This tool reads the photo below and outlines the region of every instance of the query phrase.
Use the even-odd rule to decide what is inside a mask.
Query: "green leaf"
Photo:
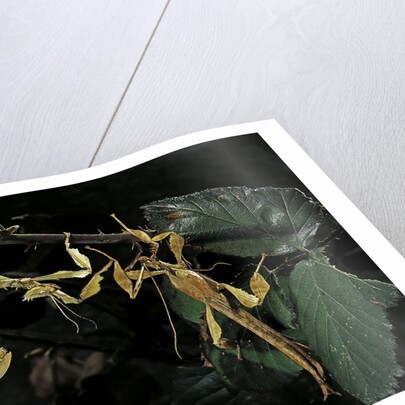
[[[319,356],[323,364],[344,390],[367,404],[371,404],[394,393],[397,385],[396,378],[402,375],[402,371],[397,362],[395,351],[395,340],[389,320],[383,306],[391,305],[394,301],[392,288],[384,283],[359,279],[353,275],[345,273],[330,264],[325,260],[317,261],[312,259],[298,263],[290,274],[289,283],[291,291],[291,298],[297,311],[297,321],[309,344]]]
[[[316,233],[320,225],[324,222],[323,211],[320,205],[309,198],[299,190],[290,188],[276,188],[268,187],[253,189],[245,187],[228,187],[211,189],[184,196],[168,198],[143,206],[145,215],[152,227],[160,231],[173,231],[189,238],[189,242],[202,246],[207,250],[223,254],[243,256],[257,256],[264,252],[272,255],[280,255],[300,250],[309,246],[316,241]],[[322,238],[326,237],[323,232]]]
[[[359,289],[364,297],[369,301],[387,308],[397,304],[401,296],[400,292],[393,284],[376,280],[364,279],[360,279],[355,275],[348,273],[343,273],[349,277],[350,277],[350,281],[355,288]],[[314,261],[330,265],[330,257],[325,256],[323,248],[317,249],[310,252],[310,258]]]
[[[212,368],[204,367],[199,365],[181,368],[175,376],[173,383],[173,387],[171,395],[172,400],[171,403],[175,405],[221,405],[225,404],[235,396],[226,388],[216,372]]]
[[[354,287],[360,290],[365,299],[366,299],[372,303],[380,305],[386,308],[396,305],[400,297],[400,294],[397,288],[392,284],[375,280],[366,280],[358,279],[356,276],[348,274],[351,282]]]
[[[292,378],[298,376],[301,370],[299,366],[280,352],[264,342],[259,342],[258,338],[250,335],[251,339],[246,338],[240,342],[240,349],[230,350],[221,349],[209,343],[203,345],[204,354],[214,367],[228,389],[238,391],[243,390],[259,392],[268,392],[278,388],[291,381]]]
[[[214,315],[222,330],[222,337],[228,339],[230,343],[234,343],[234,349],[221,349],[215,346],[210,342],[205,342],[202,346],[204,354],[208,359],[223,380],[225,385],[232,390],[243,390],[261,392],[269,392],[282,386],[286,383],[297,377],[302,369],[294,362],[262,339],[221,314],[214,311]],[[257,312],[255,308],[250,312]],[[260,312],[256,314],[260,318]]]
[[[256,342],[251,340],[241,345],[241,357],[246,360],[247,360],[253,364],[260,364],[263,368],[292,377],[298,375],[302,369],[302,368],[279,351],[273,348],[265,342],[261,340]]]
[[[277,391],[261,392],[257,392],[238,389],[239,390],[228,390],[213,368],[203,367],[200,363],[179,368],[173,379],[171,397],[171,404],[176,405],[285,405],[308,405],[308,398],[317,399],[318,386],[311,387],[307,380],[301,381],[291,389],[288,390],[281,388]],[[344,402],[334,402],[341,404],[348,404]],[[321,397],[318,402],[322,402]],[[312,391],[308,389],[312,387]]]
[[[281,333],[288,337],[292,338],[294,340],[300,343],[307,344],[306,339],[304,334],[301,330],[297,329],[284,329],[286,330],[282,330]]]
[[[267,279],[271,287],[271,288],[266,298],[263,303],[263,311],[268,310],[278,322],[280,322],[284,327],[294,329],[297,327],[295,320],[296,317],[292,302],[289,296],[288,278],[284,276],[269,275]]]

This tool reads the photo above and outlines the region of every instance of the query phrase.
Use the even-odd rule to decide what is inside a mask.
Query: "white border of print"
[[[252,133],[258,133],[345,229],[395,285],[405,296],[405,260],[399,253],[313,161],[284,130],[274,119],[212,129],[178,137],[116,160],[101,165],[86,169],[59,175],[4,184],[0,184],[0,197],[9,195],[70,185],[92,180],[114,174],[183,148],[206,142],[223,138]],[[405,391],[378,402],[378,405],[400,405],[405,403]]]

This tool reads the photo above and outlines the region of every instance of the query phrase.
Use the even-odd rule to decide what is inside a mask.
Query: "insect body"
[[[265,258],[264,254],[250,280],[250,287],[254,295],[224,283],[219,283],[194,270],[188,268],[182,257],[182,250],[185,240],[180,236],[170,231],[151,238],[145,233],[142,237],[143,241],[151,245],[153,253],[150,257],[138,255],[134,263],[139,262],[141,266],[140,270],[126,270],[124,275],[136,283],[130,293],[134,299],[144,279],[162,275],[166,275],[174,288],[205,304],[206,308],[206,320],[214,344],[222,348],[221,328],[215,320],[214,311],[221,313],[258,336],[280,351],[289,358],[311,374],[322,390],[325,399],[332,394],[338,394],[326,383],[323,369],[321,365],[309,352],[306,347],[293,341],[264,323],[242,308],[233,308],[223,293],[226,290],[235,296],[242,305],[251,308],[262,303],[270,287],[258,271]],[[158,247],[155,242],[168,238],[170,248],[176,259],[176,264],[165,263],[157,258]],[[136,236],[142,231],[130,229],[113,216],[123,227],[126,231]],[[109,257],[118,266],[118,261]]]

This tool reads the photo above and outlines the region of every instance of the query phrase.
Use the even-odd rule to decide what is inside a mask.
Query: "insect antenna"
[[[174,325],[167,305],[163,295],[160,289],[153,276],[151,276],[152,281],[154,284],[163,303],[169,322],[173,332],[174,340],[174,349],[177,355],[181,360],[182,358],[180,354],[179,355],[178,346],[177,333]]]
[[[98,326],[96,322],[91,319],[78,314],[61,301],[56,298],[52,296],[50,296],[51,300],[53,301],[55,305],[65,318],[68,320],[76,326],[76,331],[78,334],[80,330],[79,325],[79,324],[66,314],[66,313],[63,309],[63,308],[77,317],[77,318],[85,320],[93,324],[96,330]]]
[[[208,272],[213,270],[219,265],[225,265],[229,266],[232,264],[225,262],[218,262],[216,263],[211,267],[207,269],[196,269],[197,272]]]

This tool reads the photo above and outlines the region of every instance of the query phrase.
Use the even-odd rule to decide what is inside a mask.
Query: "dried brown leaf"
[[[214,317],[212,308],[208,305],[206,305],[206,316],[208,328],[211,336],[213,340],[213,344],[217,346],[221,345],[220,344],[221,337],[222,333],[222,330],[220,326],[217,322]]]
[[[101,270],[94,274],[89,283],[85,285],[81,292],[80,297],[81,301],[83,301],[98,293],[101,289],[100,283],[103,279],[102,273],[106,271],[111,267],[112,263],[110,260]]]
[[[141,230],[137,230],[128,228],[124,223],[115,216],[115,213],[110,216],[115,219],[126,231],[137,238],[142,242],[149,244],[153,243],[153,242],[149,235],[145,232]]]
[[[172,233],[169,240],[170,248],[176,259],[177,263],[177,264],[181,264],[185,265],[182,259],[182,250],[184,246],[184,238],[179,235]]]
[[[51,274],[42,276],[34,277],[33,280],[38,281],[44,281],[57,280],[71,278],[83,278],[91,274],[91,270],[90,269],[87,269],[83,270],[61,270]]]
[[[3,347],[1,347],[0,350],[0,379],[5,375],[10,365],[12,358],[12,353],[8,351]]]
[[[174,232],[168,231],[170,232],[164,232],[157,235],[152,238],[152,241],[157,242],[164,240],[166,238],[172,234]]]
[[[3,289],[9,288],[11,287],[13,282],[14,282],[14,279],[3,276],[0,276],[0,288]]]
[[[73,260],[80,268],[85,269],[89,269],[91,272],[91,266],[89,258],[83,254],[77,249],[75,248],[70,248],[69,237],[70,239],[70,233],[65,233],[66,237],[65,244],[66,250],[69,254]]]
[[[244,291],[244,290],[231,286],[227,284],[222,284],[222,286],[232,294],[233,294],[236,299],[243,305],[249,308],[250,308],[254,307],[260,303],[260,299],[257,297]]]
[[[117,261],[114,261],[114,270],[113,275],[115,280],[120,287],[129,294],[130,298],[133,298],[134,290],[134,285],[131,279],[130,279]]]
[[[256,272],[252,275],[250,282],[250,287],[255,296],[259,298],[259,305],[262,304],[270,288],[270,286],[265,279],[260,273]]]

